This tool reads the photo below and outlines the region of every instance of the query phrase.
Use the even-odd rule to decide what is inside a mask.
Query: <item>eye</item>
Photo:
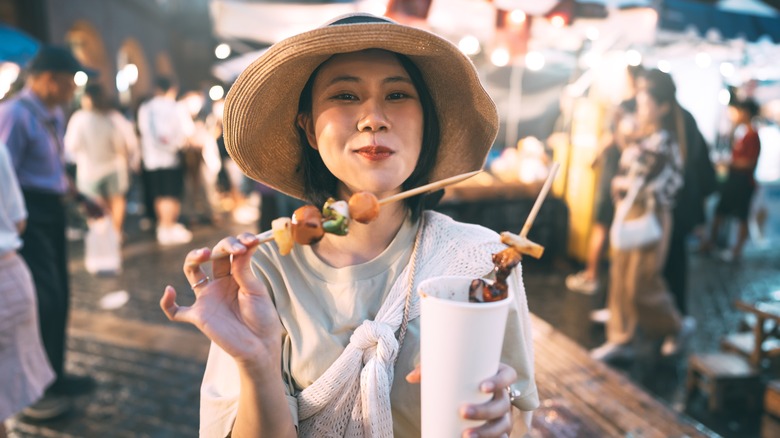
[[[415,97],[411,94],[406,92],[401,91],[397,92],[394,92],[389,94],[387,97],[388,100],[397,100],[414,98]]]
[[[336,100],[342,100],[351,101],[358,100],[357,96],[353,94],[349,93],[340,93],[331,97],[331,99]]]

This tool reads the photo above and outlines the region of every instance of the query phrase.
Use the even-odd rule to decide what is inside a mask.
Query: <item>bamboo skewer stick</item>
[[[532,208],[520,233],[520,237],[525,238],[530,230],[537,215],[548,193],[554,179],[560,166],[559,162],[554,162],[551,168],[547,178]]]
[[[514,248],[518,253],[529,255],[538,259],[543,255],[544,247],[536,243],[531,241],[526,237],[531,228],[536,217],[547,195],[558,170],[560,166],[556,161],[551,168],[547,178],[540,191],[521,231],[519,236],[507,231],[500,233],[502,243]]]
[[[380,206],[399,201],[407,198],[413,196],[430,191],[437,190],[456,183],[463,181],[476,175],[482,172],[484,170],[478,170],[454,176],[405,191],[388,197],[378,201]],[[270,236],[259,240],[259,244],[267,243],[274,239]],[[211,260],[224,257],[228,254],[221,253],[217,254],[212,254]],[[259,238],[260,234],[257,235]]]
[[[380,206],[407,198],[419,194],[440,189],[447,186],[470,178],[482,172],[481,170],[471,172],[458,175],[428,184],[393,195],[379,201]]]

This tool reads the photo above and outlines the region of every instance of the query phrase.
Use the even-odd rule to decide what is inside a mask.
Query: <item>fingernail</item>
[[[465,415],[468,417],[473,417],[476,413],[476,409],[472,407],[467,407],[465,410]],[[472,436],[477,436],[472,433],[471,437]]]
[[[495,386],[493,382],[484,382],[481,386],[481,390],[484,392],[493,392],[495,388]]]

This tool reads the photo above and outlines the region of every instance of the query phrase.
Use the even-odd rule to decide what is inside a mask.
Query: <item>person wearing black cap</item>
[[[19,252],[31,270],[36,290],[42,340],[50,363],[56,374],[56,380],[48,388],[44,397],[24,412],[28,416],[40,419],[48,419],[61,415],[69,409],[68,396],[89,387],[92,380],[85,377],[66,376],[64,372],[67,321],[69,306],[69,278],[67,261],[65,232],[66,228],[65,197],[75,193],[65,171],[63,157],[63,139],[65,127],[65,118],[62,106],[72,99],[75,91],[74,74],[79,71],[92,72],[80,64],[66,48],[43,45],[27,69],[28,75],[24,88],[14,97],[0,104],[0,142],[6,144],[28,211],[28,224],[22,236],[23,244]],[[85,203],[90,214],[99,215],[85,198],[77,196],[78,201]]]

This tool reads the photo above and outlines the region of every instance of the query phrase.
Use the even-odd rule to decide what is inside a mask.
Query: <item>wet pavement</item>
[[[123,250],[124,270],[119,276],[93,276],[85,271],[83,261],[83,242],[71,241],[72,305],[67,369],[74,374],[91,375],[98,383],[92,392],[78,396],[73,413],[56,421],[36,423],[20,418],[12,419],[13,433],[19,437],[197,437],[199,387],[208,347],[208,341],[193,327],[169,322],[159,308],[158,301],[164,285],[170,283],[179,291],[179,304],[188,305],[193,299],[181,270],[181,263],[188,249],[215,244],[224,234],[241,230],[255,231],[253,226],[239,225],[229,221],[221,228],[205,225],[194,227],[194,241],[191,245],[162,247],[157,244],[151,231],[129,230]],[[729,265],[714,258],[691,254],[689,308],[699,324],[689,349],[694,352],[717,350],[721,337],[738,329],[742,316],[731,304],[737,298],[756,299],[780,290],[780,209],[774,206],[767,227],[767,240],[763,245],[749,244],[742,262]],[[575,271],[576,265],[567,261],[552,263],[527,263],[523,271],[531,310],[587,349],[603,342],[603,328],[588,321],[589,311],[604,305],[603,289],[592,296],[568,291],[563,284],[565,275]],[[681,411],[686,361],[684,357],[660,362],[642,377],[640,383],[660,399]],[[753,437],[759,434],[760,413],[733,409],[716,416],[708,415],[702,401],[694,399],[686,412],[723,436]],[[633,377],[634,368],[616,363],[616,369]],[[780,205],[780,196],[773,205]]]

